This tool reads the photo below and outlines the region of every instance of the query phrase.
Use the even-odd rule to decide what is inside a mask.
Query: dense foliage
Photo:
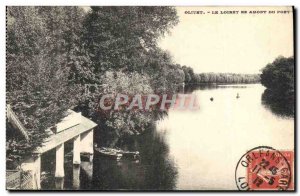
[[[137,6],[133,7],[92,7],[90,12],[87,15],[84,22],[84,29],[83,36],[84,42],[87,47],[90,56],[93,62],[93,66],[95,67],[95,72],[101,72],[109,70],[117,70],[136,71],[141,72],[147,63],[151,60],[152,54],[158,50],[157,45],[158,38],[168,32],[169,28],[177,24],[178,20],[175,8],[165,7],[140,7]]]
[[[157,42],[159,38],[169,32],[169,29],[178,23],[178,17],[175,8],[169,7],[92,7],[88,13],[84,21],[83,42],[87,49],[89,56],[92,61],[93,73],[96,78],[93,82],[100,83],[99,78],[107,71],[120,71],[124,73],[136,72],[143,75],[148,75],[152,87],[154,91],[162,91],[168,89],[176,90],[176,84],[180,83],[184,80],[181,67],[173,63],[170,56],[167,52],[160,49]]]
[[[261,78],[261,83],[267,88],[263,94],[262,99],[263,103],[268,107],[275,113],[286,116],[293,116],[294,114],[295,101],[294,94],[294,84],[295,80],[294,71],[294,58],[292,57],[284,58],[286,57],[279,57],[272,62],[268,64],[262,71]]]
[[[287,58],[283,57],[278,57],[278,58],[273,61],[273,62],[269,64],[262,70],[261,79],[261,83],[266,87],[271,90],[275,92],[284,93],[293,92],[294,90],[294,58],[292,57]]]
[[[124,94],[130,97],[137,94],[141,95],[145,95],[153,93],[153,91],[150,85],[149,78],[148,76],[142,75],[134,72],[127,74],[117,71],[118,72],[107,71],[100,79],[102,85],[98,87],[92,96],[89,102],[89,107],[94,120],[99,126],[102,131],[102,137],[110,138],[110,140],[105,142],[110,146],[114,146],[119,139],[125,136],[129,136],[138,134],[144,131],[147,124],[154,120],[151,112],[144,112],[140,110],[127,110],[120,107],[119,110],[102,110],[99,106],[99,98],[104,95],[108,95],[117,96],[118,93]],[[111,97],[111,105],[115,105],[112,102],[116,99]]]
[[[47,137],[45,130],[54,125],[65,116],[68,109],[77,104],[77,101],[80,97],[80,87],[74,82],[75,78],[71,72],[77,64],[84,65],[84,62],[80,61],[81,56],[78,42],[82,25],[81,24],[84,12],[79,8],[75,7],[7,7],[7,13],[8,17],[7,26],[7,103],[12,105],[13,110],[17,113],[18,117],[27,129],[29,134],[29,142],[23,140],[16,142],[11,138],[7,138],[7,156],[14,159],[27,154],[42,143],[44,138]]]
[[[88,116],[93,118],[96,122],[105,121],[104,129],[117,137],[140,133],[153,118],[151,114],[131,113],[116,113],[104,116],[100,116],[94,104],[96,99],[106,92],[118,92],[120,89],[125,92],[140,93],[152,92],[157,90],[176,89],[176,79],[184,80],[180,67],[174,65],[171,60],[170,55],[158,48],[157,43],[158,38],[168,32],[171,27],[178,23],[178,19],[175,8],[169,7],[93,7],[88,13],[79,7],[7,7],[7,103],[11,105],[21,121],[28,130],[30,141],[21,140],[16,142],[16,137],[7,137],[7,159],[16,159],[29,153],[35,148],[40,145],[47,136],[45,130],[54,125],[65,116],[68,109],[79,105],[81,109],[88,108]],[[84,84],[98,84],[104,86],[101,93],[88,96],[84,94]]]
[[[96,104],[100,97],[105,94],[112,94],[123,93],[128,95],[166,92],[167,91],[176,91],[178,84],[183,82],[184,76],[180,66],[174,64],[169,54],[158,47],[158,38],[168,33],[169,29],[178,23],[178,17],[175,8],[169,7],[92,7],[90,11],[88,12],[84,21],[84,29],[82,39],[85,46],[86,46],[93,70],[94,79],[92,83],[102,86],[95,93],[86,98],[89,100],[82,105],[88,103],[89,116],[101,126],[101,131],[105,130],[102,137],[109,135],[113,138],[109,145],[112,146],[122,137],[142,133],[149,124],[155,120],[156,112],[126,111],[119,112],[113,111],[106,112],[98,110]]]

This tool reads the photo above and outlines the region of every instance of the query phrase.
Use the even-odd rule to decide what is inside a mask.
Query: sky
[[[159,43],[160,47],[169,51],[172,56],[175,63],[192,67],[195,73],[214,72],[253,73],[260,73],[261,69],[280,55],[287,57],[293,56],[293,19],[291,7],[202,7],[176,7],[179,18],[179,23],[172,29],[170,34],[162,38]],[[187,11],[203,11],[207,14],[185,14]],[[222,11],[239,11],[239,14],[220,14]],[[249,11],[268,11],[264,14],[254,14]],[[277,11],[291,11],[288,13],[277,13]],[[218,11],[219,14],[212,14],[212,11]],[[275,14],[268,14],[269,11],[275,11]],[[247,14],[241,14],[242,10],[247,12]]]

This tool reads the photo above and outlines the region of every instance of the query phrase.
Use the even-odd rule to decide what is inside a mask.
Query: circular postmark
[[[283,153],[271,147],[267,146],[260,146],[250,150],[243,155],[238,162],[236,167],[235,174],[235,178],[236,184],[239,190],[287,190],[291,183],[292,176],[291,167],[289,163],[291,161],[286,158]],[[291,159],[291,157],[288,158]]]

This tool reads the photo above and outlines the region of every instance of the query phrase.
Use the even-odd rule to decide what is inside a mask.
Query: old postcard
[[[294,8],[290,6],[282,7],[228,7],[114,6],[7,6],[6,11],[6,180],[7,190],[76,190],[117,191],[295,191],[295,105]]]

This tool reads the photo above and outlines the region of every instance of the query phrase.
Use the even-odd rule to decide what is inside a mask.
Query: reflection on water
[[[236,189],[234,173],[236,165],[241,156],[248,150],[258,146],[264,145],[271,146],[277,149],[294,149],[294,127],[293,118],[283,118],[273,113],[262,105],[261,100],[261,96],[265,89],[262,85],[258,84],[253,85],[241,85],[246,87],[239,88],[239,86],[224,88],[212,88],[192,91],[198,99],[200,109],[197,111],[180,111],[176,110],[170,111],[168,117],[159,123],[159,127],[167,132],[167,141],[170,151],[170,156],[174,158],[178,172],[178,177],[176,183],[176,189],[185,190],[202,189]],[[215,101],[209,101],[212,96]],[[239,93],[239,99],[235,98]]]
[[[177,172],[173,162],[168,156],[169,150],[167,145],[165,142],[165,134],[156,132],[154,127],[139,137],[138,137],[136,141],[132,143],[140,153],[141,159],[139,163],[130,160],[117,162],[117,161],[106,159],[102,157],[99,157],[94,160],[93,183],[93,189],[110,190],[122,189],[141,190],[172,190],[175,186]]]
[[[47,177],[42,184],[42,189],[64,189],[99,190],[117,190],[121,189],[138,190],[173,190],[176,184],[177,170],[173,161],[169,156],[169,149],[166,143],[166,133],[157,131],[153,125],[148,131],[131,141],[127,141],[122,148],[127,149],[132,149],[134,148],[140,152],[141,158],[139,162],[128,160],[118,161],[95,155],[94,158],[93,163],[85,162],[81,163],[80,167],[73,166],[72,161],[72,157],[68,156],[65,157],[65,179],[54,179],[54,172],[48,173]],[[42,158],[44,162],[42,165],[43,170],[54,171],[55,162],[51,163],[47,162],[48,158],[54,159],[55,155],[55,151],[52,151]],[[65,153],[70,154],[72,146],[69,142],[65,148]]]
[[[245,88],[249,87],[249,85],[243,84],[223,84],[208,84],[202,83],[204,84],[201,84],[185,86],[184,91],[185,94],[187,94],[191,93],[196,90],[213,90],[217,89],[234,88]]]
[[[181,190],[202,189],[236,189],[234,172],[237,163],[241,156],[248,150],[258,146],[265,145],[280,150],[294,150],[294,126],[293,117],[281,117],[262,105],[262,99],[265,88],[258,84],[256,85],[236,85],[229,87],[213,87],[197,89],[186,89],[186,93],[195,93],[201,109],[194,111],[186,111],[170,110],[166,117],[140,136],[124,142],[122,148],[130,150],[139,150],[141,157],[139,164],[129,160],[119,162],[105,158],[95,156],[93,163],[85,162],[81,163],[81,168],[74,171],[71,163],[65,165],[65,174],[64,189],[78,189],[111,190],[121,189],[132,190],[169,190],[176,189]],[[237,92],[241,98],[236,98]],[[212,96],[214,101],[209,101]]]
[[[274,113],[281,116],[293,116],[294,114],[294,96],[292,95],[285,95],[278,93],[274,93],[271,91],[267,89],[266,89],[262,95],[262,103]]]

